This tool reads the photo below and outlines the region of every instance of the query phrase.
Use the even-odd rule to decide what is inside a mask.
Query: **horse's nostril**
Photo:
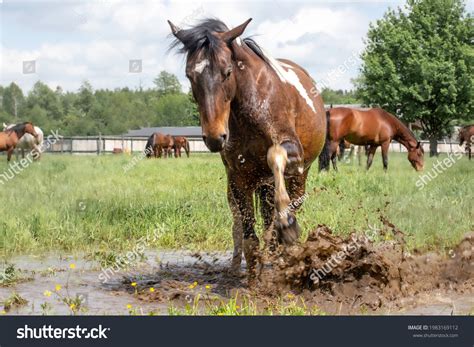
[[[225,142],[227,138],[227,134],[222,134],[221,137],[224,142]]]
[[[202,134],[202,138],[204,142],[206,142],[207,136],[203,135]]]

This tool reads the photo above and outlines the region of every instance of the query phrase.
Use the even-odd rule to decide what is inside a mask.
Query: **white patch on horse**
[[[291,84],[295,87],[300,95],[306,102],[311,109],[316,112],[313,102],[308,93],[302,84],[297,75],[293,70],[292,66],[278,61],[272,57],[266,52],[262,48],[262,51],[266,57],[272,67],[282,82]],[[288,71],[284,69],[283,66],[287,67]]]
[[[279,62],[280,64],[281,65],[286,68],[288,69],[292,69],[295,67],[293,66],[283,62]]]
[[[207,59],[205,59],[195,65],[194,71],[200,74],[201,74],[204,69],[209,65],[209,60]]]

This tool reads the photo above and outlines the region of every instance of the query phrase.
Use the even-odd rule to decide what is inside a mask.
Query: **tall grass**
[[[73,252],[126,249],[160,225],[163,227],[159,237],[150,247],[179,248],[206,250],[221,250],[232,248],[231,218],[226,199],[226,177],[219,155],[195,154],[190,159],[143,160],[126,173],[123,168],[133,159],[129,156],[68,156],[44,155],[40,163],[34,163],[10,181],[0,185],[0,249],[3,254],[36,253],[59,250]],[[308,196],[298,217],[305,234],[318,224],[328,224],[336,233],[347,234],[354,230],[365,231],[369,224],[380,225],[381,214],[406,233],[411,247],[434,248],[451,247],[466,232],[474,229],[473,209],[474,163],[463,158],[420,191],[415,184],[419,174],[415,172],[402,154],[390,154],[389,173],[384,174],[379,157],[369,172],[353,163],[339,165],[340,171],[318,174],[315,166],[312,170],[307,185]],[[0,174],[8,168],[5,158],[1,157]],[[427,159],[425,170],[430,170],[435,160]]]

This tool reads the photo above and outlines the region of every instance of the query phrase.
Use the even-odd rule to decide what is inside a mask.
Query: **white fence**
[[[60,141],[45,147],[49,147],[46,152],[55,153],[88,154],[112,153],[115,151],[119,150],[123,152],[144,152],[148,137],[142,137],[98,136],[76,136],[74,137],[63,137]],[[208,150],[204,143],[201,139],[188,138],[191,152],[208,152]]]
[[[139,152],[144,150],[146,145],[147,137],[131,137],[109,136],[76,136],[74,137],[64,137],[59,141],[49,146],[47,152],[54,153],[89,154],[93,154],[112,153],[117,150],[125,152]],[[464,148],[461,148],[458,143],[450,142],[438,142],[438,151],[441,153],[460,152],[464,152]],[[209,152],[202,139],[198,138],[188,138],[191,152]],[[395,152],[406,152],[406,148],[395,141],[390,144],[390,151]],[[429,153],[429,141],[422,141],[423,147],[426,153]]]

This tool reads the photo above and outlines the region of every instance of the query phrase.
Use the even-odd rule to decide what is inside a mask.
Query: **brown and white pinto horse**
[[[464,142],[465,144],[465,148],[467,155],[468,153],[469,160],[471,160],[471,145],[474,140],[474,125],[467,125],[459,130],[459,136],[460,146],[462,146]]]
[[[375,152],[378,146],[381,146],[384,170],[388,169],[388,152],[391,141],[396,140],[408,149],[408,159],[414,168],[420,172],[423,168],[424,162],[423,157],[424,153],[421,145],[413,134],[398,118],[384,110],[379,108],[375,108],[368,110],[359,110],[342,107],[338,107],[327,110],[327,114],[329,127],[328,128],[327,144],[325,149],[329,152],[327,156],[321,156],[321,158],[331,158],[334,169],[337,170],[336,152],[341,140],[344,139],[353,144],[363,146],[368,144],[367,170],[371,166]],[[320,159],[320,169],[329,169],[329,161]]]
[[[28,133],[37,138],[38,136],[32,123],[30,122],[26,122],[24,123],[18,124],[0,133],[0,151],[7,151],[7,160],[10,161],[14,150],[19,141],[23,136],[24,134]]]
[[[216,19],[206,19],[190,29],[181,29],[169,22],[172,32],[176,38],[172,47],[181,46],[181,52],[186,54],[186,75],[190,81],[193,95],[198,104],[202,129],[202,135],[206,145],[213,152],[220,152],[228,180],[228,200],[233,217],[234,252],[231,269],[237,273],[240,269],[242,250],[246,259],[250,283],[255,279],[259,250],[259,242],[255,230],[254,192],[258,195],[265,229],[264,238],[267,250],[276,239],[280,243],[291,244],[300,236],[294,210],[289,207],[290,202],[304,195],[306,180],[311,164],[318,156],[324,145],[326,130],[326,121],[322,99],[317,92],[312,79],[304,69],[289,60],[277,60],[270,57],[253,40],[240,38],[251,19],[230,30],[224,23]]]
[[[189,158],[190,153],[190,149],[188,140],[184,137],[178,136],[173,136],[174,146],[173,145],[174,151],[174,155],[177,159],[177,157],[181,157],[181,149],[183,148],[185,151],[188,158]]]

